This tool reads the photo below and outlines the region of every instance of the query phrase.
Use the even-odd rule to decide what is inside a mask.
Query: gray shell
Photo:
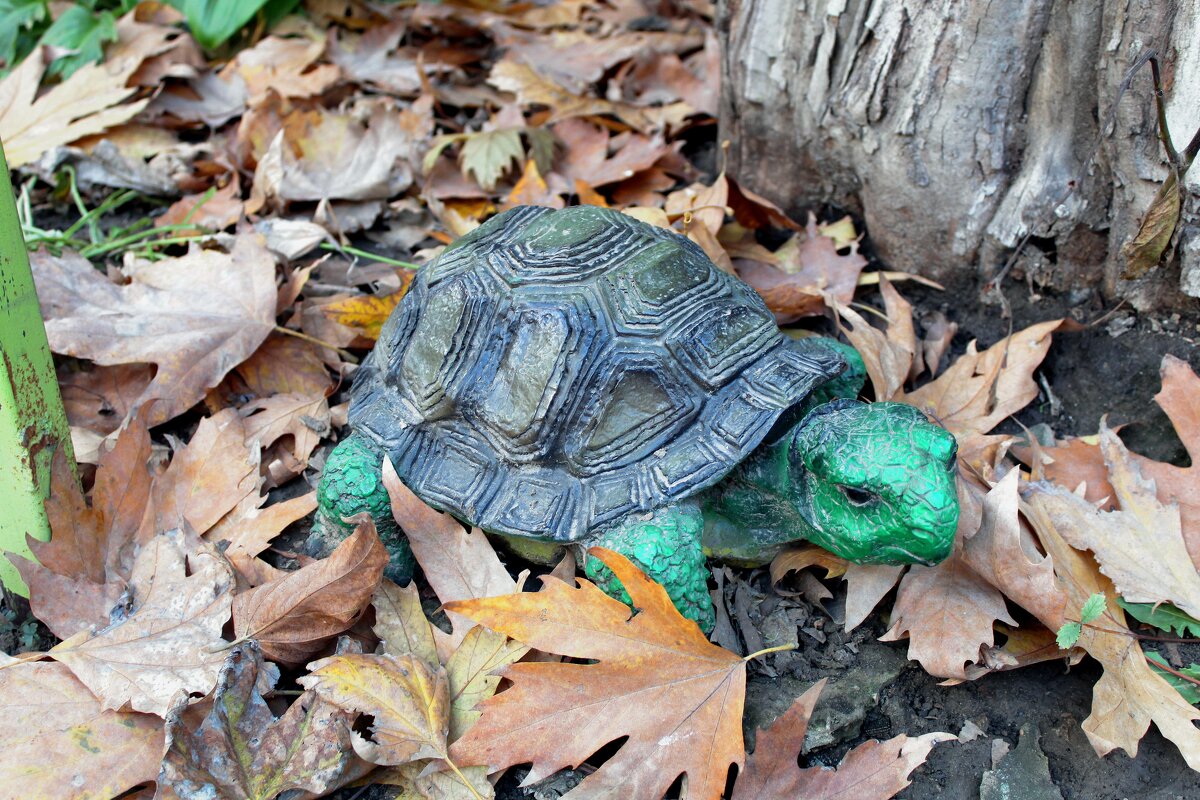
[[[840,355],[784,336],[756,292],[718,269],[691,240],[607,209],[519,207],[497,216],[452,245],[418,274],[355,379],[349,419],[355,428],[380,442],[407,486],[428,503],[492,532],[574,542],[632,513],[649,511],[694,494],[720,480],[762,441],[782,414],[846,367]]]

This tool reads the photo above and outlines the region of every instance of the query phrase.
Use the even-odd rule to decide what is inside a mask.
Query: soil
[[[839,581],[826,582],[834,596],[820,605],[772,594],[762,571],[723,570],[729,608],[742,607],[745,627],[726,645],[746,650],[745,634],[751,627],[768,647],[778,640],[782,624],[800,638],[800,650],[752,662],[745,724],[748,741],[820,677],[830,678],[800,765],[835,765],[850,748],[867,739],[944,730],[956,735],[977,728],[976,738],[939,744],[899,797],[915,800],[934,798],[1055,797],[1094,800],[1200,798],[1200,774],[1188,769],[1175,747],[1152,728],[1142,740],[1136,759],[1120,751],[1098,758],[1080,727],[1090,710],[1092,687],[1101,674],[1097,663],[1087,659],[1075,667],[1053,662],[989,676],[973,683],[947,687],[906,659],[906,642],[882,643],[876,640],[887,627],[878,614],[848,634],[839,625],[844,589]],[[1014,330],[1045,319],[1068,317],[1092,326],[1079,333],[1059,333],[1039,373],[1044,378],[1042,395],[1017,417],[1026,427],[1046,423],[1059,435],[1094,433],[1105,413],[1110,424],[1128,423],[1121,436],[1132,449],[1157,459],[1187,464],[1187,456],[1165,416],[1151,400],[1159,388],[1158,368],[1163,355],[1171,352],[1200,370],[1200,315],[1158,318],[1107,305],[1095,292],[1039,295],[1018,280],[1009,280],[1004,290]],[[918,313],[939,310],[960,327],[951,348],[959,354],[973,338],[983,347],[1000,340],[1010,329],[1001,307],[982,303],[979,282],[966,279],[942,292],[907,283],[900,287]],[[1048,776],[1036,793],[1010,793],[980,786],[1005,750],[1016,748],[1023,726],[1045,757]],[[10,653],[47,647],[54,640],[29,615],[27,603],[6,596],[0,603],[0,650]],[[554,798],[580,778],[564,774],[529,790],[518,789],[519,773],[502,780],[498,798]],[[361,797],[393,797],[392,789],[376,787]],[[1035,783],[1037,768],[1023,770]],[[1200,654],[1185,653],[1189,660],[1200,661]],[[335,796],[359,796],[356,789]],[[1012,421],[1006,431],[1020,432]]]

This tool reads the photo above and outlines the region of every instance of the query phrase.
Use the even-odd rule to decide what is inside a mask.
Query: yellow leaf
[[[1176,170],[1172,169],[1157,193],[1139,226],[1137,233],[1122,246],[1121,253],[1127,263],[1121,277],[1127,280],[1137,278],[1158,264],[1169,243],[1180,218],[1181,196]]]
[[[439,667],[435,670],[428,664],[415,656],[392,657],[385,655],[347,654],[318,660],[309,665],[310,674],[299,679],[299,683],[335,705],[375,717],[372,732],[374,741],[355,741],[356,749],[363,758],[373,763],[385,765],[398,765],[425,758],[445,759],[449,721],[449,690],[445,671]]]
[[[371,340],[378,340],[383,325],[403,298],[411,283],[414,272],[410,270],[400,270],[401,288],[397,291],[387,295],[365,295],[350,297],[320,306],[321,312],[333,322],[352,328]]]

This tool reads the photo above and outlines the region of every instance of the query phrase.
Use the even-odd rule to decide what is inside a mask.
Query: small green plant
[[[101,61],[104,46],[118,38],[117,19],[137,5],[138,0],[80,0],[69,5],[54,18],[49,0],[0,0],[0,75],[10,71],[39,45],[52,45],[67,51],[49,66],[46,74],[67,77],[84,65]],[[297,6],[300,0],[167,0],[169,4],[184,14],[189,28],[197,42],[207,50],[215,50],[228,41],[252,20],[258,19],[259,30],[267,29]]]
[[[30,193],[32,179],[23,185],[17,201],[18,216],[27,248],[32,251],[43,247],[56,255],[69,248],[90,260],[111,254],[130,251],[141,257],[153,260],[161,257],[161,250],[166,247],[200,240],[206,237],[190,219],[216,193],[214,188],[205,193],[180,224],[155,226],[149,217],[142,217],[130,225],[104,228],[101,224],[102,218],[132,201],[145,198],[134,190],[120,190],[111,194],[94,208],[88,208],[79,192],[73,167],[66,167],[60,174],[59,187],[63,188],[80,215],[79,219],[65,230],[44,229],[35,224]]]
[[[0,61],[5,72],[15,67],[38,45],[52,45],[70,52],[56,59],[48,68],[47,74],[67,77],[82,66],[100,60],[105,44],[117,39],[116,19],[136,5],[137,0],[82,0],[69,6],[54,19],[48,0],[0,0]]]
[[[1088,598],[1081,608],[1079,622],[1067,622],[1059,630],[1057,634],[1057,641],[1059,648],[1068,649],[1075,646],[1079,639],[1082,629],[1082,625],[1090,623],[1097,619],[1106,609],[1106,599],[1104,594],[1096,593]]]

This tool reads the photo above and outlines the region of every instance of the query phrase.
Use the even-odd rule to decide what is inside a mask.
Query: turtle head
[[[944,429],[928,422],[922,413],[906,404],[883,402],[868,404],[850,400],[835,400],[817,407],[798,424],[791,438],[789,457],[795,503],[814,531],[806,538],[855,563],[892,564],[912,563],[933,564],[945,559],[952,550],[959,511],[955,482],[957,448],[954,437]]]

